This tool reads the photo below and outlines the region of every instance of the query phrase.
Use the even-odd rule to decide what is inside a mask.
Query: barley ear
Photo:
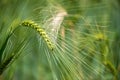
[[[38,24],[33,21],[29,20],[27,20],[23,22],[22,21],[21,25],[26,27],[30,27],[37,31],[40,35],[41,36],[42,36],[49,48],[53,51],[54,47],[53,44],[50,39],[46,33],[44,29],[41,28]]]

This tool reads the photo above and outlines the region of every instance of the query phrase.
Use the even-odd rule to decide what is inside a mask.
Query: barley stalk
[[[10,64],[11,64],[14,58],[14,55],[10,56],[6,61],[5,59],[5,63],[4,61],[0,66],[0,76],[4,71],[9,65]]]

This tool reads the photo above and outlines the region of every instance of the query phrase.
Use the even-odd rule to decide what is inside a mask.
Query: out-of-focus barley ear
[[[101,41],[102,40],[106,40],[107,39],[106,35],[102,34],[103,33],[99,33],[94,36],[96,40]]]
[[[41,36],[42,36],[49,48],[53,51],[54,49],[54,45],[46,33],[47,32],[38,25],[38,24],[31,20],[28,20],[24,21],[20,24],[23,26],[30,27],[36,30],[40,35]]]

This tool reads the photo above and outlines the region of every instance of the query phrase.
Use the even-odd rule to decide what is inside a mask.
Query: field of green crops
[[[0,0],[0,80],[120,80],[120,0]]]

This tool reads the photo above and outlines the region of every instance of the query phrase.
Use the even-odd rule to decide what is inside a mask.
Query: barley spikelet
[[[22,25],[23,26],[30,27],[36,30],[43,38],[47,44],[49,48],[53,51],[54,46],[53,45],[51,41],[46,33],[44,29],[42,29],[39,25],[32,21],[29,20],[27,21],[22,22],[21,26]]]

